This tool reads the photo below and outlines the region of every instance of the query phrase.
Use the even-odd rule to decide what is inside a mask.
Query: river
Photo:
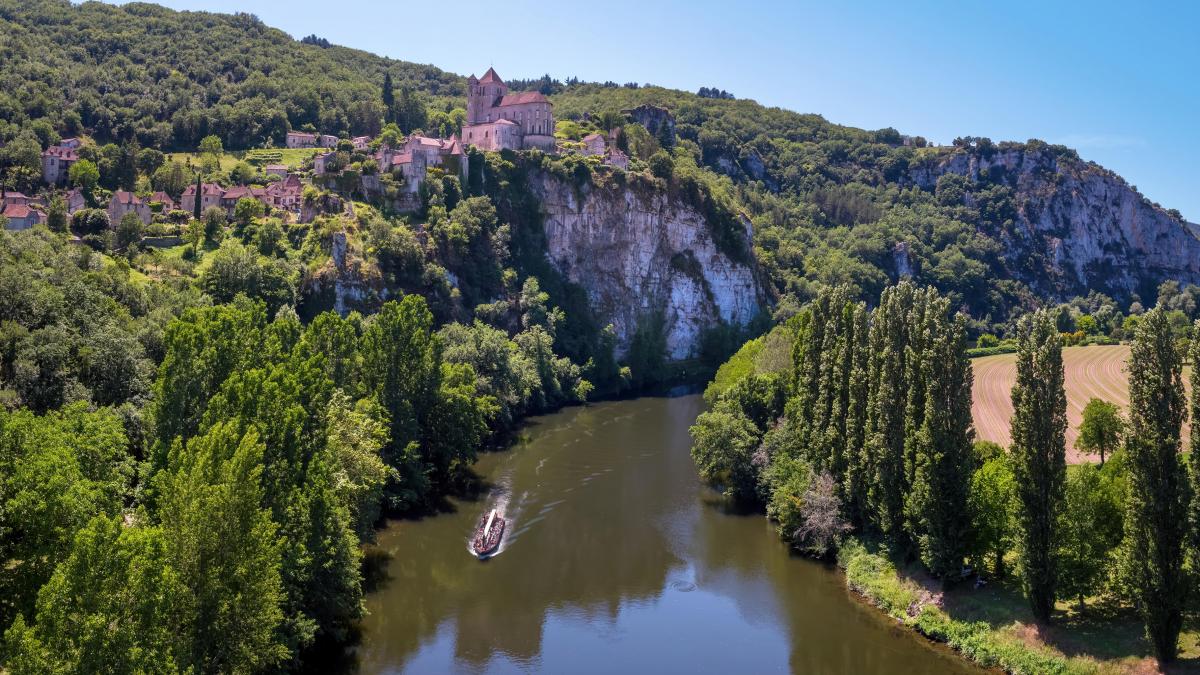
[[[479,501],[456,502],[454,512],[421,520],[393,522],[378,535],[376,554],[386,557],[381,582],[368,596],[362,639],[353,656],[361,673],[535,672],[542,673],[767,673],[771,672],[880,674],[976,672],[947,650],[925,642],[851,597],[835,569],[789,554],[761,514],[729,514],[720,497],[699,483],[690,457],[688,428],[704,405],[699,396],[597,403],[531,419],[513,449],[481,456],[475,469],[493,488]],[[510,523],[499,553],[485,562],[469,554],[468,540],[481,513],[499,506]]]

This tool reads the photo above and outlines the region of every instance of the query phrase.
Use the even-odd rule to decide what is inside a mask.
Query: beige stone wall
[[[463,127],[463,135],[462,142],[467,145],[473,145],[485,151],[497,151],[503,149],[521,149],[522,146],[520,128],[515,125],[493,123],[482,124]]]

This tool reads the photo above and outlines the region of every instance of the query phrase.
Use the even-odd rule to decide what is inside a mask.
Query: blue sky
[[[1200,106],[1200,43],[1193,32],[1200,23],[1200,3],[1121,3],[1099,0],[1088,2],[852,2],[673,0],[666,2],[622,0],[582,4],[526,0],[430,2],[211,0],[165,0],[162,4],[181,9],[250,12],[297,37],[315,33],[336,43],[469,75],[493,64],[502,77],[575,76],[587,80],[649,83],[688,90],[711,85],[764,104],[820,114],[834,122],[872,129],[888,126],[946,144],[959,135],[987,136],[997,141],[1039,138],[1075,147],[1083,157],[1117,171],[1151,199],[1181,210],[1187,219],[1200,222],[1199,135],[1195,124]],[[482,28],[489,20],[502,27],[492,31]]]

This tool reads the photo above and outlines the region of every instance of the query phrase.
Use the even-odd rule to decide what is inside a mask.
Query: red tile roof
[[[122,190],[118,190],[113,193],[112,201],[119,204],[132,205],[142,205],[142,200],[134,194],[134,193]]]
[[[506,95],[501,98],[498,107],[531,103],[544,102],[549,103],[548,99],[540,92],[532,91],[527,91]]]
[[[202,186],[202,194],[205,196],[219,196],[225,193],[224,189],[220,185],[213,183],[204,183]],[[187,186],[183,193],[184,196],[191,196],[195,194],[196,190],[194,184]]]
[[[503,84],[503,80],[497,74],[492,67],[490,67],[485,74],[478,82],[481,84],[490,84],[494,83],[499,84]]]
[[[78,154],[75,149],[58,146],[51,146],[41,154],[44,156],[49,156],[58,157],[66,161],[74,161],[78,160]]]
[[[27,218],[32,214],[38,214],[35,210],[26,205],[14,204],[9,204],[3,208],[3,216],[12,219],[22,219]]]

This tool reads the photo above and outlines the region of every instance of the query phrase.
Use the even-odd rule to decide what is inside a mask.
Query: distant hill
[[[557,119],[575,121],[561,131],[569,136],[611,125],[640,126],[623,112],[644,104],[665,108],[675,133],[630,133],[635,171],[660,150],[688,155],[714,176],[711,182],[752,219],[757,260],[785,308],[810,296],[818,284],[849,284],[868,300],[900,276],[909,275],[949,293],[976,321],[976,331],[998,329],[1018,311],[1046,299],[1061,300],[1098,291],[1092,302],[1123,307],[1135,298],[1150,303],[1161,280],[1200,283],[1200,241],[1179,213],[1150,203],[1120,177],[1081,159],[1073,150],[1040,142],[998,143],[978,138],[959,139],[953,146],[934,147],[892,129],[862,130],[747,100],[650,87],[542,80],[519,80],[518,87],[538,88],[552,97]],[[465,104],[465,81],[458,75],[330,44],[316,35],[297,40],[251,16],[175,11],[149,4],[109,5],[91,2],[76,6],[64,0],[0,0],[0,172],[1,181],[57,137],[86,133],[100,142],[130,142],[166,149],[191,149],[206,135],[215,134],[231,149],[281,144],[287,129],[308,128],[341,135],[377,133],[385,116],[380,87],[389,75],[396,89],[401,128],[445,135],[456,130],[453,110]]]

